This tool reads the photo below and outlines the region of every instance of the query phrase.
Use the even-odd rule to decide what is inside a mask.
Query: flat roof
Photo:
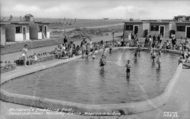
[[[148,23],[152,24],[169,24],[171,22],[169,21],[152,21]]]
[[[125,21],[124,23],[138,24],[145,23],[158,24],[168,24],[174,20],[165,19],[163,20],[146,20],[132,21]]]
[[[174,22],[177,24],[186,25],[190,25],[190,20],[189,22],[187,21],[185,22]]]
[[[39,24],[51,24],[49,22],[37,21],[33,22]]]
[[[0,21],[0,24],[3,25],[10,24],[10,22],[6,21]]]
[[[146,22],[170,22],[174,20],[172,19],[144,19],[141,21]]]
[[[13,24],[24,25],[29,25],[30,22],[24,21],[14,21],[9,23]]]
[[[30,23],[43,24],[49,24],[51,23],[40,21],[33,21],[35,22],[27,21],[1,21],[0,24],[4,25],[9,24],[23,25],[29,25]]]
[[[144,22],[140,21],[124,21],[124,23],[135,24],[142,24]]]

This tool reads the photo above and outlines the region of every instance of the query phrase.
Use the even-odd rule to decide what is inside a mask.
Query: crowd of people
[[[181,51],[181,55],[179,59],[179,63],[184,62],[190,62],[190,55],[189,50],[190,52],[190,46],[189,48],[190,42],[186,39],[181,39],[177,40],[173,34],[170,39],[164,40],[163,39],[163,38],[159,36],[161,35],[153,36],[150,35],[145,38],[143,42],[139,40],[137,36],[134,36],[127,40],[117,40],[105,41],[93,42],[91,41],[93,40],[84,38],[78,45],[72,41],[65,40],[62,44],[57,45],[57,46],[51,53],[56,59],[69,58],[75,56],[82,55],[82,58],[87,57],[92,54],[92,59],[95,59],[97,50],[102,49],[103,49],[103,53],[100,59],[100,67],[104,67],[106,63],[106,57],[104,53],[105,49],[107,48],[109,49],[109,53],[111,53],[113,47],[130,46],[137,47],[134,54],[134,57],[137,57],[137,55],[140,55],[140,48],[142,47],[150,49],[150,55],[152,59],[152,61],[156,63],[159,69],[161,61],[160,59],[161,57],[161,52],[166,50],[167,49],[175,50],[179,50]],[[22,50],[22,58],[24,62],[24,65],[27,65],[27,59],[28,59],[27,55],[28,49],[26,44]],[[39,57],[35,52],[32,57],[35,62],[40,58],[37,57]],[[129,63],[131,61],[128,61],[128,65]]]
[[[147,36],[144,40],[139,40],[139,38],[135,35],[130,38],[132,39],[122,40],[116,40],[104,41],[102,40],[98,42],[94,42],[90,39],[85,38],[78,44],[72,41],[69,41],[65,38],[62,44],[58,44],[53,51],[49,52],[46,52],[42,54],[33,53],[33,55],[28,55],[29,48],[27,44],[23,47],[21,56],[16,64],[21,64],[26,66],[31,64],[36,63],[42,59],[41,56],[45,56],[44,59],[48,59],[49,56],[50,58],[49,59],[54,59],[52,58],[61,59],[69,58],[75,56],[82,55],[82,58],[88,57],[90,54],[94,60],[96,57],[96,52],[100,49],[104,50],[100,58],[100,64],[99,62],[100,67],[104,67],[106,64],[106,60],[105,49],[109,49],[109,52],[111,55],[113,47],[122,47],[124,46],[137,47],[134,53],[134,57],[137,58],[140,54],[141,48],[148,48],[150,51],[150,55],[152,59],[152,61],[156,63],[158,67],[159,68],[160,68],[161,60],[161,52],[165,52],[167,50],[177,50],[181,52],[178,63],[186,63],[190,68],[190,41],[186,38],[177,39],[176,40],[175,35],[172,35],[170,39],[165,39],[161,37],[158,35],[151,36],[151,35]],[[126,72],[128,76],[129,73],[130,61],[126,61],[128,65],[126,65],[127,69]]]

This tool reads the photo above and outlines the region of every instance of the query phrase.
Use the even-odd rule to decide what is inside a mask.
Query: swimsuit
[[[127,68],[126,71],[128,74],[130,72],[130,68]]]
[[[104,66],[105,65],[103,61],[100,61],[100,66]]]
[[[126,65],[126,72],[129,73],[130,71],[130,65]]]

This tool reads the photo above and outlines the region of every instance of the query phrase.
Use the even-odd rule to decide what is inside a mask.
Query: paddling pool
[[[141,51],[139,56],[136,58],[134,58],[134,50],[120,49],[116,49],[118,50],[113,50],[112,54],[107,53],[107,62],[104,68],[99,67],[99,60],[102,53],[97,53],[95,60],[92,59],[92,57],[78,59],[55,67],[20,77],[14,79],[9,81],[1,86],[1,88],[12,93],[22,94],[27,95],[53,99],[80,103],[85,104],[113,104],[124,103],[137,102],[147,100],[155,97],[161,94],[164,90],[175,72],[177,67],[178,55],[170,53],[162,53],[161,58],[161,65],[159,69],[156,63],[152,62],[151,56],[149,51]],[[129,79],[126,77],[125,66],[126,62],[129,58],[131,61],[131,70]]]

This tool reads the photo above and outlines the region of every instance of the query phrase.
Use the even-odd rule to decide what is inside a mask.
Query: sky
[[[130,18],[139,19],[171,19],[174,17],[172,16],[181,15],[189,15],[190,17],[190,0],[1,0],[0,5],[1,11],[1,15],[4,16],[11,16],[9,15],[17,16],[23,16],[26,14],[31,13],[34,17],[51,18],[74,18],[95,19],[103,18],[118,19],[126,19]]]

